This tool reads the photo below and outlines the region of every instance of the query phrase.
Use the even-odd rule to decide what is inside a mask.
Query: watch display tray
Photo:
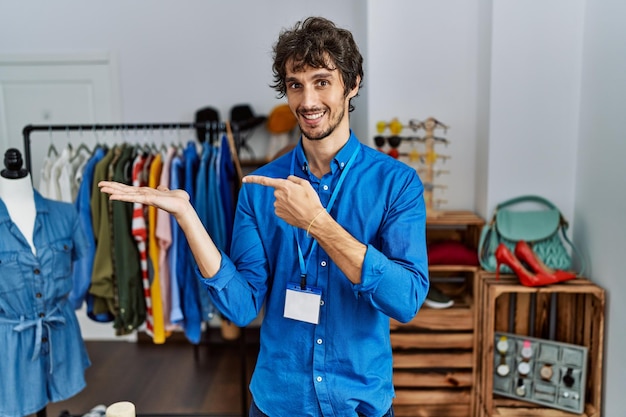
[[[507,333],[496,332],[494,344],[494,359],[493,389],[494,393],[504,396],[574,413],[582,413],[585,405],[585,390],[587,358],[588,352],[587,347]]]

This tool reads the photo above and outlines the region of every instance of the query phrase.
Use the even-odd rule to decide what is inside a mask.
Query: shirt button
[[[41,312],[43,313],[39,313],[39,317],[41,318],[45,317],[45,313]]]
[[[323,343],[322,339],[317,339],[317,341],[316,341],[318,345],[321,345]]]
[[[329,189],[328,185],[324,185],[323,188],[325,191]]]
[[[48,338],[46,337],[44,337],[41,339],[43,343],[46,343],[48,340]]]
[[[328,264],[327,263],[326,261],[321,261],[321,263],[320,263],[322,267],[324,267]]]
[[[39,275],[40,274],[40,270],[36,268],[37,269],[33,269],[35,270],[33,271],[35,275]]]
[[[42,294],[40,293],[36,293],[36,298],[41,298],[42,296]]]
[[[316,378],[317,382],[322,382],[322,378],[323,377],[319,376]]]
[[[320,305],[323,306],[325,304],[324,300],[320,300]]]
[[[345,163],[343,162],[342,163],[341,161],[340,166],[342,169],[345,165]]]

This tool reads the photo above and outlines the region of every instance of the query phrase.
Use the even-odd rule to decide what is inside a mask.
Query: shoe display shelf
[[[476,314],[473,294],[479,268],[475,266],[453,265],[429,265],[430,282],[455,302],[448,308],[430,308],[424,305],[413,320],[405,324],[391,319],[391,340],[393,351],[395,397],[394,410],[396,416],[447,417],[470,417],[474,398],[475,328]],[[439,211],[436,216],[427,217],[426,234],[428,244],[439,241],[452,240],[463,243],[472,250],[476,250],[480,233],[485,220],[470,211]]]
[[[481,312],[477,326],[477,350],[479,354],[475,356],[476,384],[473,416],[478,417],[496,416],[535,417],[569,417],[576,415],[587,417],[601,417],[603,365],[605,301],[605,291],[587,279],[581,278],[544,287],[529,287],[520,285],[516,275],[501,275],[498,281],[495,274],[483,270],[479,274],[475,303],[477,310]],[[580,382],[585,401],[582,415],[509,397],[494,394],[494,348],[496,332],[500,332],[576,345],[587,350],[586,380]]]

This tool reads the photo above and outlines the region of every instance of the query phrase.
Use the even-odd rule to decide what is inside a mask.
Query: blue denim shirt
[[[274,189],[256,184],[243,184],[238,201],[230,259],[224,253],[219,272],[212,279],[205,279],[197,272],[219,310],[236,325],[245,326],[265,307],[261,331],[261,348],[250,386],[255,403],[265,414],[280,416],[347,416],[359,413],[370,416],[383,415],[389,410],[394,394],[392,379],[392,355],[389,331],[390,317],[405,323],[413,318],[424,301],[429,287],[425,233],[426,212],[423,197],[423,186],[414,169],[378,151],[362,145],[353,134],[331,164],[331,171],[320,180],[310,173],[301,143],[291,152],[296,152],[295,175],[308,180],[317,192],[323,205],[327,205],[343,169],[356,148],[360,150],[343,183],[330,213],[334,219],[359,241],[367,245],[360,284],[353,285],[318,244],[308,261],[308,284],[322,289],[319,325],[283,318],[287,283],[299,284],[300,272],[293,228],[274,214]],[[288,154],[258,169],[256,174],[285,179],[290,173],[292,154]],[[300,245],[306,258],[313,240],[298,229]]]
[[[69,301],[74,309],[80,309],[86,298],[91,280],[91,273],[93,265],[95,253],[95,242],[90,204],[95,165],[104,157],[105,151],[102,147],[98,147],[83,168],[83,172],[82,181],[74,204],[78,213],[80,225],[86,238],[91,244],[83,257],[76,261],[73,268],[73,288],[69,295]],[[111,319],[105,321],[112,321],[112,317]]]
[[[234,187],[238,186],[238,181],[228,142],[227,136],[223,134],[220,149],[220,153],[218,175],[218,181],[221,200],[223,208],[225,233],[226,234],[225,251],[228,255],[230,248],[232,241],[232,236],[234,217]]]
[[[0,416],[22,416],[34,413],[43,408],[47,403],[64,400],[76,394],[85,387],[84,371],[90,364],[73,307],[67,300],[72,287],[72,262],[82,256],[89,245],[80,227],[77,213],[73,205],[44,198],[34,190],[36,212],[33,239],[37,254],[33,254],[30,246],[15,224],[11,220],[4,202],[0,200],[0,301]]]
[[[182,269],[179,276],[184,281],[180,284],[181,300],[183,308],[185,334],[188,340],[195,344],[199,344],[202,334],[202,326],[203,316],[202,305],[200,297],[200,285],[193,272],[196,268],[194,260],[185,237],[181,230],[178,248],[179,257],[178,262]],[[198,174],[200,159],[196,146],[196,142],[189,141],[183,152],[184,164],[184,189],[190,196],[190,200],[195,208],[195,191],[197,187],[196,181]]]

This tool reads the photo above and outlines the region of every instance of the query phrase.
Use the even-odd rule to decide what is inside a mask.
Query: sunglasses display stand
[[[382,121],[377,123],[377,130],[378,134],[373,138],[377,149],[397,159],[402,159],[411,165],[415,165],[424,186],[424,198],[429,218],[436,217],[438,213],[436,209],[442,204],[447,203],[445,199],[439,198],[435,199],[433,195],[435,189],[446,189],[446,185],[439,183],[435,184],[434,178],[442,174],[448,174],[450,170],[436,169],[436,165],[440,161],[445,162],[450,156],[436,153],[435,145],[441,143],[446,145],[450,142],[446,139],[435,135],[435,130],[442,129],[447,132],[448,126],[442,123],[432,116],[423,121],[412,119],[406,127],[396,117],[389,122]],[[403,142],[410,142],[410,152],[400,152],[400,148]],[[404,136],[400,135],[405,128],[412,131],[415,135]],[[424,144],[423,152],[418,151],[415,145],[416,142]],[[383,137],[383,133],[389,128],[391,135]],[[417,131],[424,130],[423,136],[417,136]],[[385,151],[385,141],[391,149]]]
[[[493,386],[493,392],[500,395],[574,413],[582,413],[585,405],[585,388],[587,356],[588,352],[586,347],[507,333],[495,333],[495,340]]]

